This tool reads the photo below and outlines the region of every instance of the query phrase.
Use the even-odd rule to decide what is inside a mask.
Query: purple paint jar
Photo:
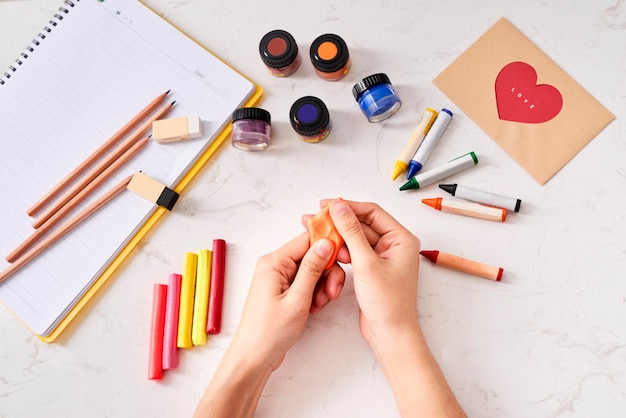
[[[323,101],[316,97],[310,96],[306,96],[297,100],[292,106],[290,110],[290,122],[292,127],[300,136],[303,141],[310,143],[314,143],[322,141],[329,135],[331,128],[331,123],[329,111]]]
[[[270,143],[271,117],[270,113],[264,109],[251,107],[249,108],[239,108],[234,111],[232,115],[232,133],[231,144],[238,149],[250,151],[262,151],[269,147]]]

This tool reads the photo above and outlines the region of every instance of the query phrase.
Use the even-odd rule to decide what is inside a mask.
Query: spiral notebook
[[[4,201],[0,208],[1,252],[0,270],[10,265],[3,258],[33,232],[31,219],[25,211],[158,95],[171,89],[168,99],[177,102],[167,117],[199,116],[203,122],[203,137],[185,142],[161,145],[153,141],[71,214],[68,219],[130,174],[141,171],[180,193],[230,133],[230,116],[235,108],[255,104],[263,90],[136,0],[69,0],[64,2],[45,27],[5,73],[0,73],[0,110],[3,140],[0,146],[1,191]],[[41,339],[50,342],[56,338],[165,211],[130,191],[125,191],[67,235],[0,285],[0,301]]]

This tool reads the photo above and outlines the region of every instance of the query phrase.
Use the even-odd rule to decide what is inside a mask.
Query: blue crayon
[[[453,114],[450,110],[443,108],[433,123],[422,143],[413,156],[409,164],[408,169],[407,179],[411,178],[419,172],[434,149],[438,141],[452,119]]]

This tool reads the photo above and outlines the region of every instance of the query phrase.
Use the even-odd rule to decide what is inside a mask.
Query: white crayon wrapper
[[[435,168],[421,173],[417,175],[413,178],[417,185],[417,189],[422,188],[447,177],[458,173],[477,164],[478,163],[478,159],[474,152],[470,152]]]
[[[508,210],[518,212],[521,203],[520,199],[510,197],[484,191],[465,186],[457,185],[454,196],[463,199],[498,207],[504,208]]]

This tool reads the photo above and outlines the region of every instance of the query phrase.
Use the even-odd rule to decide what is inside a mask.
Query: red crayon
[[[222,239],[217,239],[213,241],[212,256],[212,265],[210,283],[209,300],[206,332],[209,334],[218,334],[221,329],[222,307],[224,284],[225,268],[226,242]]]
[[[471,274],[481,277],[496,281],[501,281],[503,270],[502,268],[491,266],[450,254],[438,251],[439,250],[424,250],[419,253],[434,264]]]
[[[153,380],[158,380],[162,379],[163,367],[162,357],[163,353],[163,342],[165,318],[167,293],[167,285],[163,284],[155,284],[153,290],[153,300],[151,322],[149,361],[148,379]]]

